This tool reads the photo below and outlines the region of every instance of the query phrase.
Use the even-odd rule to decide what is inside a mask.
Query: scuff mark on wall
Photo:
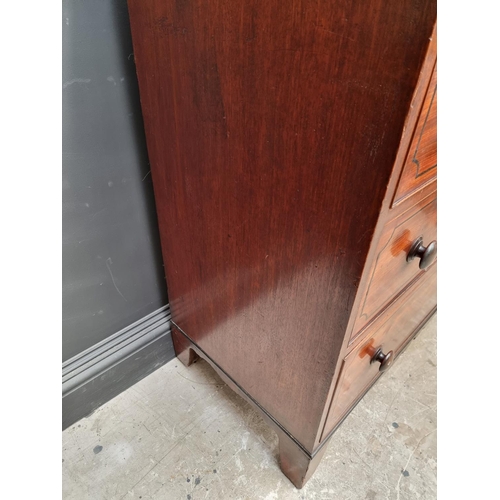
[[[74,84],[75,83],[90,83],[92,79],[75,78],[64,83],[63,85],[63,89],[64,89],[69,86]]]

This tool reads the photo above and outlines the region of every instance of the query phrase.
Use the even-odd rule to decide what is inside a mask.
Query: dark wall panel
[[[152,186],[143,128],[126,0],[64,0],[62,9],[63,71],[62,91],[63,109],[63,362],[69,359],[166,304],[167,295],[162,264]]]

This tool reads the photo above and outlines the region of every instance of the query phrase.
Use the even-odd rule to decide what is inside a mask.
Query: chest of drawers
[[[281,469],[299,489],[312,474],[336,428],[436,309],[436,6],[433,0],[312,3],[308,2],[129,0],[132,33],[173,323],[173,339],[177,355],[186,365],[203,356],[234,390],[256,407],[279,435]]]

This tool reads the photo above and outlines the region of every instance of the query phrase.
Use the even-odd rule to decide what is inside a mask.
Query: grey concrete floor
[[[435,499],[436,492],[436,316],[434,316],[386,374],[377,382],[335,433],[315,474],[302,490],[297,490],[280,471],[278,463],[278,439],[253,409],[222,382],[206,362],[201,361],[187,368],[175,359],[70,428],[63,432],[63,500],[160,499],[198,500],[203,499],[255,499],[270,500],[293,499],[368,499]]]

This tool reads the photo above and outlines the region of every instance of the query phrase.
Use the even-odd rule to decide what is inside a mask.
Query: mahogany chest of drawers
[[[313,473],[334,430],[436,309],[436,6],[433,0],[389,0],[316,2],[161,0],[129,0],[131,25],[173,323],[173,338],[177,356],[188,365],[202,355],[231,387],[258,408],[280,437],[280,462],[283,471],[299,489]]]

